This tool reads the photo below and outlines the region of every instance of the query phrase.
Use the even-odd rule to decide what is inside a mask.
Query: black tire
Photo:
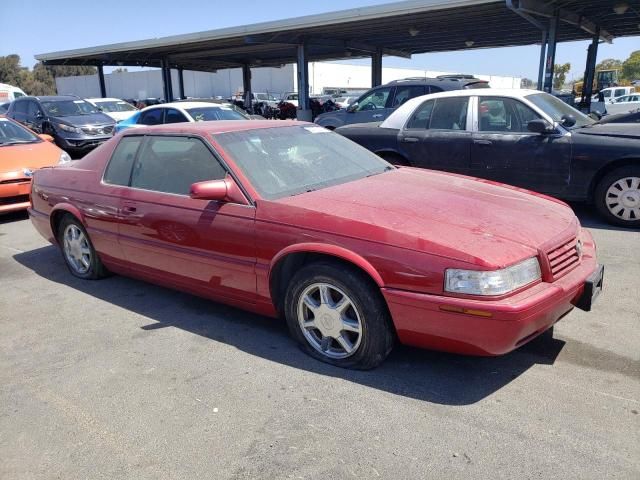
[[[386,304],[377,287],[368,276],[356,269],[336,262],[317,262],[305,266],[298,271],[289,283],[285,299],[285,316],[291,334],[299,343],[304,351],[316,359],[339,367],[366,370],[378,366],[388,355],[392,349],[395,341],[394,332]],[[322,353],[307,337],[323,336],[319,329],[304,329],[299,320],[298,310],[302,295],[319,284],[328,285],[344,293],[354,309],[345,311],[345,316],[350,311],[359,318],[360,333],[341,332],[341,335],[350,334],[352,341],[357,334],[359,341],[353,341],[354,351],[344,358],[331,358],[329,353]],[[336,351],[342,348],[337,340],[330,339],[330,343],[335,346]]]
[[[640,216],[637,215],[637,210],[628,212],[631,219],[627,220],[616,214],[624,210],[623,206],[614,201],[615,197],[611,197],[608,193],[609,189],[614,187],[618,182],[631,177],[640,179],[640,165],[628,165],[615,169],[604,176],[597,185],[594,192],[594,202],[596,207],[599,212],[609,223],[623,227],[636,228],[640,227]],[[628,197],[629,205],[637,205],[640,200],[640,189],[630,190],[631,194]],[[628,186],[628,182],[624,183]]]
[[[403,157],[401,155],[390,152],[382,152],[377,154],[386,161],[396,166],[410,166],[409,162]]]
[[[63,258],[70,272],[78,278],[94,280],[103,278],[111,275],[101,262],[83,225],[72,214],[65,214],[58,225],[57,238]],[[78,229],[82,234],[87,242],[83,242],[88,252],[88,256],[86,270],[77,268],[79,267],[74,262],[73,255],[67,252],[65,237],[68,233],[68,229]],[[81,263],[77,258],[75,261]],[[86,266],[82,265],[83,269]]]

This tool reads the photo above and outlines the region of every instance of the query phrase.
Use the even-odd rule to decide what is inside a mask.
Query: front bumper
[[[581,263],[572,271],[553,283],[541,282],[512,296],[497,300],[481,300],[433,295],[383,288],[382,292],[387,302],[400,341],[405,344],[425,348],[464,354],[483,355],[498,355],[510,352],[541,334],[577,306],[591,305],[602,285],[602,267],[597,265],[593,240],[588,232],[584,232],[585,247]],[[472,313],[459,313],[463,311]]]
[[[29,196],[31,188],[31,181],[23,181],[25,182],[0,184],[0,214],[23,210],[28,208],[30,204]]]
[[[113,135],[105,136],[85,136],[69,137],[58,135],[56,135],[56,142],[61,149],[70,152],[84,152],[89,151],[95,148],[110,139]]]

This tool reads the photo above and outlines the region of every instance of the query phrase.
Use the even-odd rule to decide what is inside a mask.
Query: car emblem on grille
[[[32,177],[33,175],[33,170],[32,170],[28,168],[24,168],[23,171],[23,175],[24,173],[25,177]]]
[[[578,240],[576,244],[576,251],[579,259],[582,257],[583,253],[583,244],[581,240]]]

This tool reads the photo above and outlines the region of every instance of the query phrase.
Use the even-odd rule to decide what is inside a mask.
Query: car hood
[[[629,124],[603,123],[605,124],[595,124],[589,127],[579,128],[572,131],[572,135],[581,135],[600,136],[624,138],[640,139],[640,130],[637,125]]]
[[[48,166],[55,165],[59,162],[62,151],[56,146],[49,142],[42,141],[38,143],[9,145],[0,147],[0,181],[14,178],[23,178],[23,169],[28,169],[32,170]]]
[[[94,125],[112,124],[115,123],[113,119],[107,115],[103,113],[99,112],[99,113],[80,115],[75,115],[56,117],[50,117],[55,121],[59,121],[60,123],[64,123],[75,126]]]
[[[371,241],[456,259],[489,268],[502,268],[551,248],[577,235],[579,224],[573,212],[566,204],[548,197],[516,188],[459,175],[413,168],[401,168],[396,170],[340,185],[281,199],[276,202],[285,209],[267,209],[267,215],[276,214],[281,217],[270,219],[339,235],[362,238]]]

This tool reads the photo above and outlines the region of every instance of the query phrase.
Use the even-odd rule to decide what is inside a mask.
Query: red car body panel
[[[515,188],[446,173],[406,168],[278,200],[263,200],[231,158],[216,141],[216,134],[222,132],[305,125],[299,122],[243,121],[219,121],[144,128],[123,135],[167,132],[199,136],[208,141],[227,164],[248,195],[247,204],[223,203],[104,184],[101,179],[119,135],[72,165],[40,170],[34,180],[32,222],[44,237],[55,243],[52,227],[57,211],[68,211],[82,221],[105,266],[110,270],[186,291],[273,317],[279,313],[276,299],[272,297],[272,278],[279,262],[292,253],[319,253],[339,258],[362,269],[383,292],[401,343],[462,353],[495,355],[510,351],[552,325],[574,307],[587,277],[596,269],[595,246],[589,233],[582,230],[572,211],[561,202]],[[535,256],[540,260],[543,280],[506,295],[482,298],[444,293],[443,285],[445,268],[495,270]],[[546,256],[553,248],[580,238],[585,248],[581,262],[558,278],[553,278]],[[482,316],[466,313],[463,309],[482,312]]]

